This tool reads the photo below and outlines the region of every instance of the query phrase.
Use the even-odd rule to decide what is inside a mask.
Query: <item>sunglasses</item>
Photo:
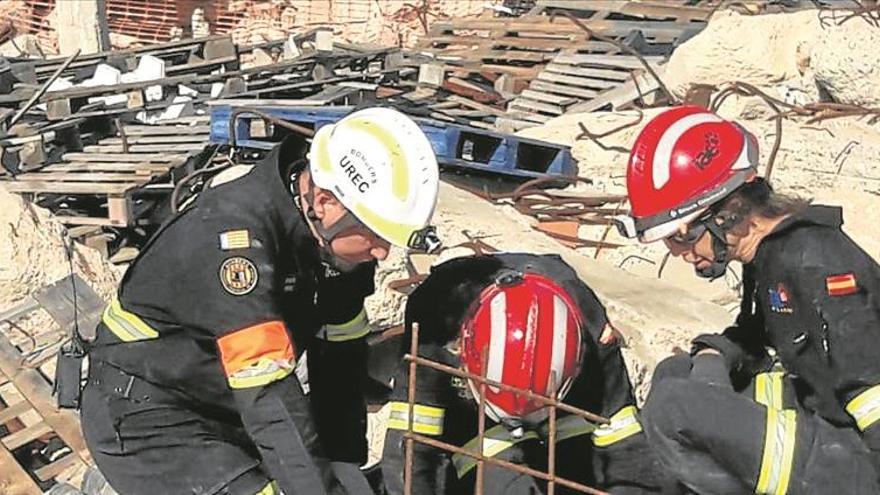
[[[688,224],[684,233],[678,232],[666,238],[672,242],[681,245],[685,245],[689,246],[697,243],[707,230],[707,222],[714,221],[715,213],[710,210],[704,214]]]

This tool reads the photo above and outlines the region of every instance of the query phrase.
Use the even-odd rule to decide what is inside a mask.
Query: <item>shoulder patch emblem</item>
[[[251,245],[249,231],[246,229],[240,229],[238,230],[232,230],[221,233],[219,237],[220,241],[220,248],[223,250],[248,249]]]
[[[782,283],[778,283],[775,289],[768,289],[769,293],[769,301],[771,310],[776,313],[787,314],[791,314],[793,311],[790,305],[790,297],[787,289]]]
[[[222,286],[228,292],[233,295],[239,296],[248,294],[256,287],[258,280],[258,273],[256,267],[253,262],[243,257],[236,256],[226,259],[222,264],[220,268],[219,274]]]
[[[853,294],[858,292],[858,286],[855,275],[851,272],[846,274],[836,275],[826,277],[826,287],[827,293],[831,296],[840,296]]]

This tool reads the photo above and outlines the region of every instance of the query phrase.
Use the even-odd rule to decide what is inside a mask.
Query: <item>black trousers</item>
[[[684,485],[698,493],[715,494],[755,493],[760,478],[766,485],[780,487],[780,479],[787,479],[787,495],[836,493],[859,494],[879,494],[878,475],[873,465],[870,453],[854,430],[836,427],[821,418],[806,411],[789,409],[784,415],[781,408],[769,411],[770,407],[755,401],[750,394],[736,392],[731,388],[692,379],[689,375],[688,355],[671,358],[660,365],[642,414],[643,425],[651,445],[666,468]],[[787,437],[781,433],[784,429],[774,428],[772,419],[787,416],[794,419],[793,434]],[[765,457],[765,451],[783,453],[786,445],[794,445],[791,457],[781,456],[782,461],[774,462]]]
[[[210,495],[251,495],[261,492],[271,481],[261,469],[259,455],[240,427],[208,418],[182,407],[165,404],[162,400],[135,401],[115,392],[114,382],[125,376],[110,366],[93,365],[88,382],[83,392],[81,419],[85,439],[96,464],[113,488],[122,495],[191,494]],[[139,392],[160,398],[163,392],[141,382]]]
[[[321,340],[315,340],[308,350],[308,366],[311,401],[319,435],[326,455],[331,461],[363,465],[367,459],[367,432],[366,409],[364,394],[364,385],[367,378],[367,345],[364,338],[346,342],[329,342]]]

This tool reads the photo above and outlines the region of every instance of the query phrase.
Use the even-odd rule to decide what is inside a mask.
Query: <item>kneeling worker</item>
[[[322,395],[340,392],[324,390],[344,376],[347,383],[357,384],[365,372],[362,362],[352,359],[368,330],[362,299],[373,291],[374,261],[386,258],[391,244],[419,249],[435,239],[428,225],[438,193],[438,167],[430,143],[414,121],[392,109],[370,108],[356,112],[316,132],[306,161],[304,141],[287,140],[255,166],[237,165],[215,176],[196,199],[162,226],[130,266],[97,331],[97,339],[91,346],[89,380],[83,392],[82,417],[84,434],[95,461],[115,489],[124,495],[189,494],[269,495],[280,490],[289,495],[325,493],[338,485],[327,460],[334,449],[319,436],[315,418],[293,370],[301,353],[323,339],[313,364],[312,393]],[[352,407],[338,416],[357,423],[342,427],[356,438],[364,405],[353,384]],[[347,346],[335,362],[332,344],[339,342]],[[350,438],[352,445],[362,444],[364,439]]]
[[[406,310],[407,325],[419,324],[419,355],[477,375],[484,371],[488,379],[561,400],[565,403],[610,418],[611,424],[598,428],[583,418],[558,410],[555,475],[572,481],[621,493],[657,493],[662,479],[658,464],[646,445],[620,348],[603,308],[594,294],[558,256],[520,254],[499,254],[454,259],[434,267],[430,276],[410,295]],[[548,410],[543,403],[489,385],[486,390],[486,437],[483,444],[484,455],[547,472]],[[419,365],[413,420],[413,431],[468,450],[477,450],[479,384]],[[414,495],[474,493],[476,459],[415,442],[413,472]],[[403,494],[404,434],[409,426],[407,392],[409,366],[403,365],[396,376],[382,466],[388,493]],[[545,481],[486,463],[483,493],[512,495],[542,493],[547,489]],[[569,493],[566,488],[556,484],[556,493]],[[487,357],[486,370],[481,370],[484,351]]]
[[[645,432],[669,472],[696,493],[819,494],[831,493],[880,494],[880,359],[880,266],[842,231],[841,209],[816,205],[774,191],[757,173],[758,157],[755,137],[745,129],[699,107],[683,106],[664,112],[648,123],[637,139],[630,158],[627,180],[632,216],[621,224],[626,232],[644,242],[663,240],[671,253],[692,264],[699,276],[712,279],[722,276],[731,260],[743,263],[743,300],[736,322],[720,334],[701,335],[694,340],[691,355],[671,358],[658,366],[644,412]]]

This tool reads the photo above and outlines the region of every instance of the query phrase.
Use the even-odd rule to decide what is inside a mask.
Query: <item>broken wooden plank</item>
[[[188,143],[184,144],[170,144],[166,145],[156,144],[130,145],[126,151],[122,145],[103,145],[101,144],[85,146],[83,150],[86,153],[121,153],[127,152],[131,154],[143,153],[172,152],[201,151],[206,145],[206,143]]]
[[[676,19],[680,21],[705,21],[712,12],[712,8],[696,6],[675,5],[674,3],[666,1],[642,2],[636,2],[629,0],[591,0],[587,2],[580,0],[537,0],[536,5],[546,9],[585,10],[602,10],[637,17],[656,19]]]
[[[179,165],[186,161],[186,157],[179,154],[157,153],[98,153],[76,152],[62,154],[62,159],[69,161],[84,161],[93,162],[97,161],[104,162],[151,162],[167,164],[171,166]]]
[[[141,174],[162,173],[169,171],[171,167],[159,164],[141,163],[128,163],[106,162],[93,163],[79,162],[65,162],[44,167],[38,171],[41,173],[46,172],[111,172]]]
[[[39,438],[42,436],[52,432],[52,428],[44,422],[41,421],[0,439],[0,442],[9,450],[14,450]]]
[[[140,182],[120,183],[67,183],[46,181],[39,182],[3,181],[0,186],[9,192],[18,193],[43,193],[66,194],[122,194],[131,189],[139,187],[144,184]]]
[[[41,495],[43,492],[30,476],[18,463],[11,453],[4,448],[0,448],[0,474],[0,493],[14,495]]]
[[[160,175],[155,173],[143,174],[119,173],[85,172],[45,172],[41,171],[37,172],[21,174],[16,177],[16,182],[39,182],[43,181],[60,182],[133,182],[143,180],[144,183],[148,182],[153,176]]]
[[[616,109],[623,105],[628,104],[642,96],[649,94],[659,89],[659,85],[656,79],[649,74],[643,73],[636,76],[637,85],[633,80],[628,81],[616,88],[605,91],[592,100],[576,104],[567,109],[567,113],[584,112],[590,112],[598,110],[610,105],[612,109]],[[665,66],[659,66],[656,70],[659,77],[663,77]]]
[[[553,22],[549,22],[549,17],[539,16],[534,17],[524,16],[511,20],[503,19],[463,19],[452,21],[433,22],[430,34],[440,35],[448,32],[469,30],[486,31],[516,32],[521,34],[527,32],[555,32],[559,33],[576,32],[583,31],[567,19],[559,18]],[[641,21],[601,20],[592,21],[588,20],[584,22],[591,30],[606,35],[623,37],[635,30],[640,30],[649,38],[653,38],[660,42],[671,42],[684,33],[696,29],[701,29],[702,26],[687,22]]]
[[[75,455],[71,453],[47,465],[41,467],[34,471],[34,473],[40,481],[47,481],[53,479],[67,469],[83,462]]]
[[[616,70],[585,67],[581,67],[559,63],[558,56],[555,60],[544,67],[544,71],[567,75],[572,75],[582,77],[599,78],[620,81],[624,81],[629,78],[630,70]]]
[[[549,113],[555,115],[560,115],[564,113],[564,109],[559,106],[522,99],[513,100],[508,108],[528,111]]]
[[[554,95],[531,89],[526,89],[519,96],[523,98],[540,102],[550,103],[561,107],[565,107],[571,104],[578,102],[579,100],[571,97]]]
[[[540,91],[585,99],[592,98],[599,94],[599,90],[588,89],[565,85],[549,83],[549,82],[538,80],[534,80],[529,87]]]
[[[207,144],[210,138],[208,134],[186,134],[188,135],[142,136],[135,136],[127,135],[125,141],[129,144],[149,144],[172,143],[200,143]],[[100,140],[99,144],[104,145],[109,145],[122,144],[124,140],[120,137],[111,137]]]
[[[125,134],[129,136],[179,135],[182,134],[204,134],[206,135],[210,133],[210,125],[187,126],[165,125],[125,125],[124,130]]]
[[[578,87],[582,87],[604,89],[616,87],[623,83],[620,82],[574,76],[563,75],[553,73],[543,72],[538,75],[537,80],[553,83],[564,83]]]
[[[52,388],[38,370],[22,368],[19,364],[21,356],[6,338],[0,338],[0,372],[11,378],[16,388],[40,415],[47,426],[52,430],[86,463],[91,462],[91,458],[81,432],[78,415],[73,411],[57,408],[52,397]]]
[[[4,424],[11,420],[20,416],[26,412],[33,410],[31,406],[26,400],[6,407],[0,411],[0,425]]]
[[[578,66],[587,65],[616,68],[629,69],[644,69],[645,66],[639,58],[632,55],[580,54],[560,54],[553,60],[557,63],[573,65]],[[643,59],[654,67],[664,61],[666,57],[658,56],[644,56]]]

